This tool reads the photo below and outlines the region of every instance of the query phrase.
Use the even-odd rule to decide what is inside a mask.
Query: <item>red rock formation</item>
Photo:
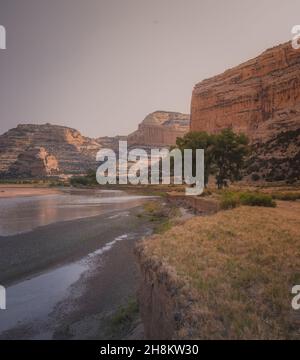
[[[264,140],[273,137],[277,133],[287,130],[296,130],[300,123],[300,50],[294,50],[290,42],[269,49],[259,56],[221,74],[201,82],[195,86],[192,97],[191,108],[191,130],[198,130],[213,133],[217,132],[224,128],[232,127],[235,132],[245,132],[253,142]]]
[[[289,42],[267,50],[259,56],[221,74],[201,82],[195,86],[192,97],[191,108],[191,131],[205,131],[211,133],[216,133],[225,128],[231,127],[235,132],[243,132],[248,136],[253,145],[254,150],[250,159],[247,174],[256,174],[250,178],[262,179],[270,181],[278,181],[285,180],[291,182],[300,180],[300,50],[294,50]]]

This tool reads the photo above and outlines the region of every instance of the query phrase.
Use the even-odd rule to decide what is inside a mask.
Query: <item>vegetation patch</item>
[[[238,193],[226,191],[226,192],[223,193],[221,197],[220,208],[223,210],[232,209],[237,207],[240,206],[240,198],[238,194]]]
[[[276,192],[271,194],[272,198],[275,199],[285,201],[295,201],[300,199],[300,192]]]
[[[237,207],[241,205],[250,206],[276,207],[276,203],[273,199],[271,195],[266,194],[257,192],[238,192],[226,191],[222,193],[221,198],[220,206],[222,210],[228,209],[232,209]]]
[[[250,193],[241,193],[239,197],[242,205],[253,206],[273,207],[276,207],[276,203],[272,198],[270,195],[259,193],[252,193],[248,192]]]
[[[130,324],[131,324],[138,314],[139,310],[138,304],[136,299],[130,299],[126,305],[125,306],[121,306],[116,312],[112,318],[112,327],[115,329],[122,329]]]
[[[168,205],[164,204],[160,201],[150,201],[144,204],[144,213],[138,216],[146,216],[150,221],[155,223],[154,228],[154,233],[163,233],[171,228],[173,224],[172,220],[180,215],[180,211],[176,206],[168,204]]]
[[[96,172],[93,170],[89,170],[85,176],[73,176],[70,180],[70,184],[75,187],[82,186],[93,186],[98,184],[96,178]]]
[[[130,331],[134,326],[139,316],[139,308],[138,303],[136,298],[130,298],[126,304],[122,306],[121,305],[113,315],[110,321],[109,332],[112,337],[122,336]]]

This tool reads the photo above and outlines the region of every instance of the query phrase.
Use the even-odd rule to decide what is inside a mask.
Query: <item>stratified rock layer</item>
[[[43,125],[20,125],[0,136],[0,173],[1,177],[40,177],[55,176],[63,174],[68,175],[85,173],[88,169],[96,167],[96,153],[102,147],[97,141],[83,136],[76,130],[66,127],[47,124]]]
[[[189,126],[190,116],[186,114],[177,113],[175,112],[157,111],[150,114],[139,125],[138,130],[134,132],[128,136],[128,142],[129,146],[168,146],[175,145],[177,137],[181,137],[189,131]]]
[[[252,164],[256,163],[256,167],[264,166],[263,176],[270,180],[287,178],[294,179],[299,178],[299,141],[298,130],[300,126],[300,50],[294,50],[289,42],[267,50],[259,56],[221,74],[201,82],[196,85],[193,92],[191,106],[191,131],[205,131],[211,133],[216,133],[225,128],[231,128],[236,132],[242,132],[246,134],[255,148],[257,159],[252,158]],[[274,168],[280,164],[279,170]],[[285,139],[285,144],[281,141]],[[288,136],[283,135],[286,132]]]

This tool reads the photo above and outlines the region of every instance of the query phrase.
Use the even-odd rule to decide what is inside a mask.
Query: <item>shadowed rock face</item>
[[[138,130],[132,133],[128,137],[128,142],[129,146],[166,146],[175,145],[177,137],[181,137],[189,131],[189,123],[190,117],[188,114],[184,114],[173,112],[157,111],[150,114],[139,125]]]
[[[242,132],[246,134],[254,146],[255,154],[251,159],[252,168],[269,180],[299,179],[300,136],[298,131],[300,127],[300,51],[293,49],[289,42],[267,50],[259,56],[221,74],[201,82],[196,85],[193,92],[191,106],[191,131],[206,131],[210,133],[216,133],[225,128],[231,128],[236,132]]]
[[[102,147],[97,141],[83,136],[76,130],[65,127],[47,124],[45,125],[20,125],[0,136],[0,173],[2,177],[6,176],[11,177],[43,177],[63,174],[67,175],[85,173],[88,169],[96,167],[96,153]]]

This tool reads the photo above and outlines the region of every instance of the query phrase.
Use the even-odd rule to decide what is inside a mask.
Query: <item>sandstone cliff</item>
[[[300,52],[293,49],[290,42],[270,49],[256,58],[227,71],[222,74],[203,81],[195,86],[192,97],[191,110],[191,130],[202,130],[210,132],[215,132],[227,127],[231,127],[236,131],[241,131],[248,135],[253,141],[265,139],[271,137],[274,133],[298,128],[300,121]]]
[[[149,114],[139,125],[138,130],[132,133],[128,137],[128,142],[129,146],[166,146],[175,145],[177,137],[181,137],[189,131],[189,122],[190,118],[189,115],[173,112],[159,111]]]
[[[264,164],[263,176],[271,180],[282,178],[299,178],[299,156],[300,100],[300,51],[294,50],[289,42],[267,50],[259,56],[221,74],[201,82],[195,86],[192,97],[191,108],[191,130],[215,133],[230,126],[235,132],[244,132],[255,146],[256,159],[252,158],[252,164],[257,168]],[[281,169],[276,171],[275,167],[279,162]],[[288,142],[283,143],[283,138]],[[288,136],[283,135],[285,132]]]
[[[43,125],[20,125],[0,136],[0,177],[43,177],[63,174],[67,175],[84,173],[90,168],[95,168],[96,164],[95,158],[97,151],[102,147],[97,141],[83,136],[76,130],[66,127],[47,124]]]

